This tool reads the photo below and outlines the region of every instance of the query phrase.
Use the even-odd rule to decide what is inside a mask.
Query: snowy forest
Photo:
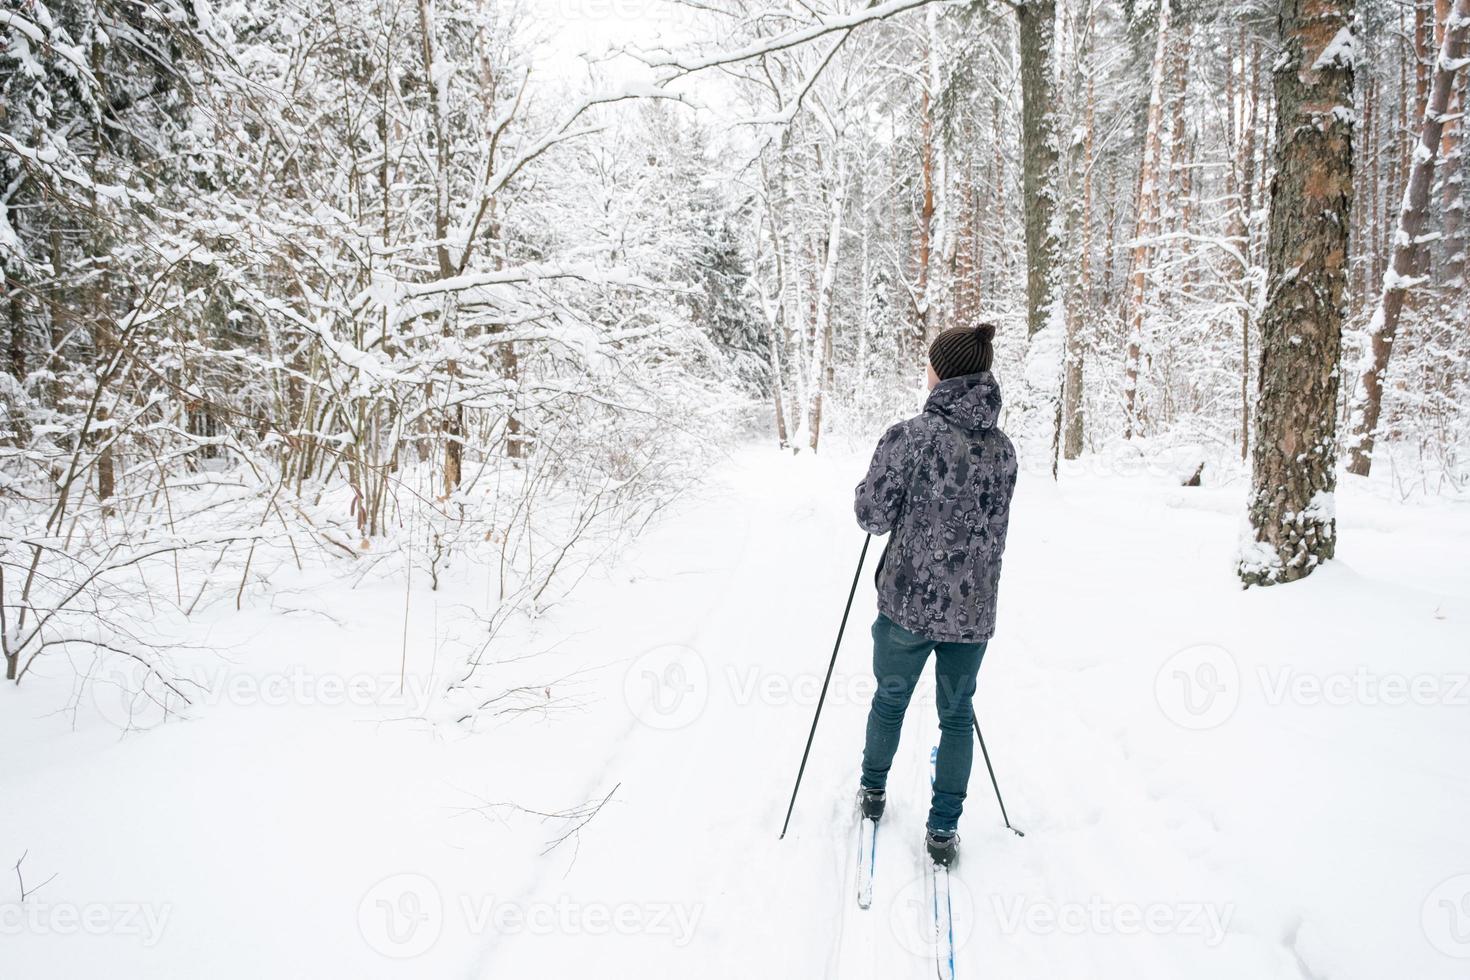
[[[860,545],[850,494],[883,430],[923,407],[929,344],[945,329],[993,324],[1002,416],[1020,467],[997,631],[975,695],[996,768],[972,778],[964,826],[972,849],[948,976],[1452,977],[1470,957],[1470,860],[1463,834],[1470,636],[1470,294],[1466,288],[1470,0],[256,0],[0,0],[0,532],[1,766],[0,974],[42,976],[450,976],[933,976],[935,941],[906,918],[923,902],[899,868],[872,913],[849,909],[851,798],[867,703],[866,574],[836,679],[825,661]],[[924,798],[932,710],[914,710],[894,776]],[[799,757],[806,776],[791,840],[775,838]],[[990,813],[994,777],[1027,837],[1012,837]],[[1122,927],[1161,908],[1172,929]]]

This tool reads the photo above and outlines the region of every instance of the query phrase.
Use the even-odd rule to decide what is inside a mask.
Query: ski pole
[[[1018,836],[1025,837],[1024,832],[1012,826],[1009,822],[993,768],[978,722],[978,717],[972,716],[974,727],[997,799],[1003,818],[1006,827]]]
[[[842,617],[812,723],[779,839],[783,839],[787,831],[798,792],[824,702],[859,579],[872,534],[867,534],[865,538]]]

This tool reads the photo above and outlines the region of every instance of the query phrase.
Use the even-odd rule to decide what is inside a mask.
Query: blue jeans
[[[972,764],[974,740],[972,699],[976,688],[977,673],[987,643],[936,642],[905,630],[881,613],[871,628],[874,644],[873,664],[877,686],[868,715],[861,782],[864,787],[883,789],[899,742],[902,721],[913,692],[931,651],[935,654],[935,671],[940,734],[933,786],[933,795],[927,823],[928,830],[946,835],[955,832],[963,806]]]

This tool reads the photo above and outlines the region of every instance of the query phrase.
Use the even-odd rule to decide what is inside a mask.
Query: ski
[[[860,816],[858,821],[859,827],[859,834],[857,888],[857,902],[860,909],[868,909],[872,902],[878,821]]]
[[[933,918],[933,931],[938,980],[955,980],[955,968],[953,910],[951,901],[949,869],[926,859],[928,869],[926,875],[928,898]]]
[[[951,898],[949,868],[930,861],[926,853],[924,860],[926,871],[927,897],[933,919],[933,936],[938,980],[955,980],[955,968],[953,909]],[[936,777],[938,746],[934,746],[931,752],[931,790]]]

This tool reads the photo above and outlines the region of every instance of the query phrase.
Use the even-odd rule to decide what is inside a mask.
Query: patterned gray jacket
[[[879,610],[904,629],[939,642],[980,642],[994,634],[998,583],[1018,462],[1012,442],[995,426],[1002,401],[995,378],[988,372],[943,380],[931,392],[921,414],[892,426],[879,441],[866,478],[856,486],[855,512],[860,526],[877,535],[892,532],[876,575]]]

